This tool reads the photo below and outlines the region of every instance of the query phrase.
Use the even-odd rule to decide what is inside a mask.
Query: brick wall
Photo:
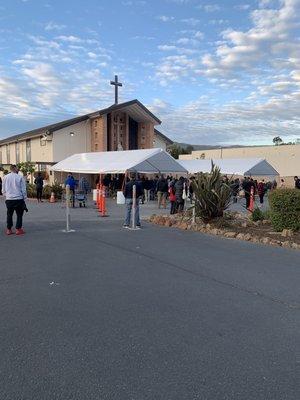
[[[93,152],[100,151],[106,151],[107,149],[107,133],[106,120],[106,116],[102,117],[99,117],[92,119],[91,124],[91,148]]]

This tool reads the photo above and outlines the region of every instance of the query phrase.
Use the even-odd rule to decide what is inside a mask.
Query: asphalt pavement
[[[26,236],[21,237],[1,235],[0,247],[0,400],[7,400],[227,400],[295,400],[300,398],[300,255],[298,251],[272,247],[151,225],[144,221],[142,231],[131,231],[122,228],[123,209],[109,203],[109,218],[101,218],[93,208],[72,210],[71,226],[76,232],[63,234],[65,209],[59,204],[28,202],[29,213],[25,217]],[[4,203],[0,200],[0,222],[4,228],[5,210]],[[147,216],[153,212],[154,205],[145,205],[141,214]]]

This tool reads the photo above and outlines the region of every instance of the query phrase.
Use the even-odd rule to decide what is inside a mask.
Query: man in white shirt
[[[12,229],[13,223],[13,215],[15,210],[17,216],[16,227],[16,235],[21,235],[25,233],[22,228],[22,224],[23,214],[26,207],[25,201],[27,197],[26,186],[25,180],[22,176],[18,175],[18,171],[16,165],[11,165],[10,170],[11,172],[4,177],[3,182],[2,190],[3,194],[6,198],[7,216],[7,235],[12,235],[13,233]]]

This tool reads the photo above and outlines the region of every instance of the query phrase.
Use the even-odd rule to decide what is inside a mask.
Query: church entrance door
[[[130,117],[129,118],[129,150],[134,150],[138,149],[138,123]]]

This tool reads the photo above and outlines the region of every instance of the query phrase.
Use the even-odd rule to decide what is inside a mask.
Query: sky
[[[279,136],[286,142],[300,138],[300,0],[225,0],[221,1],[193,0],[0,0],[0,138],[19,133],[109,106],[114,103],[114,90],[109,81],[117,74],[123,86],[120,90],[120,102],[137,98],[162,120],[161,131],[175,141],[197,144],[244,145],[271,144],[274,137]]]

